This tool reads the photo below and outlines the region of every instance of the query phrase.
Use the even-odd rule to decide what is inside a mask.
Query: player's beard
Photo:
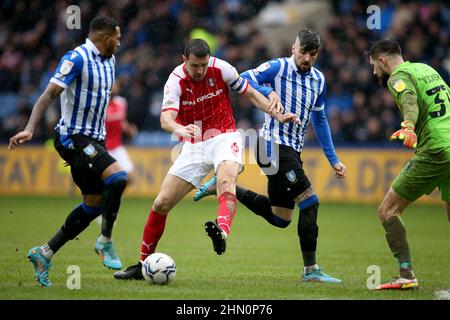
[[[385,73],[384,72],[381,76],[377,76],[379,84],[383,87],[387,87],[388,85],[389,74]]]
[[[311,65],[309,64],[305,65],[301,65],[301,69],[300,67],[301,72],[306,72],[310,70],[311,69]]]

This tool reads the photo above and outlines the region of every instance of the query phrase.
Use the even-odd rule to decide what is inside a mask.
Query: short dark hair
[[[380,54],[395,55],[402,55],[401,48],[398,42],[394,40],[386,39],[385,40],[381,40],[377,42],[372,45],[369,51],[369,57],[376,58],[378,58]]]
[[[309,29],[301,29],[297,34],[297,38],[299,39],[301,48],[302,48],[307,52],[318,50],[322,47],[322,42],[319,35],[315,32]]]
[[[97,16],[92,20],[90,24],[89,33],[97,32],[100,31],[104,31],[108,33],[108,34],[112,34],[116,32],[116,27],[119,26],[116,20],[113,18],[106,16]]]
[[[206,41],[201,39],[191,39],[187,44],[185,48],[184,53],[185,57],[188,58],[190,54],[192,54],[200,58],[210,55],[210,49]]]

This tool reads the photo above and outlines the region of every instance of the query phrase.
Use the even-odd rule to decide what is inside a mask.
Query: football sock
[[[236,189],[236,196],[239,201],[243,204],[250,210],[256,214],[264,218],[268,222],[272,225],[282,228],[286,227],[290,224],[291,220],[285,220],[273,214],[269,198],[265,196],[256,193],[250,190],[245,189],[241,187],[237,186]]]
[[[312,266],[316,264],[316,255],[315,255],[317,243],[318,233],[317,218],[317,214],[319,205],[320,204],[316,203],[311,206],[304,208],[300,203],[300,211],[298,223],[297,228],[304,265],[305,266]]]
[[[142,239],[140,261],[143,262],[150,254],[154,253],[157,245],[164,232],[167,214],[160,214],[151,209],[148,219],[144,228],[144,231]]]
[[[305,271],[307,268],[308,272],[312,271],[317,264],[316,263],[316,252],[314,251],[302,251],[302,256],[305,268]],[[312,270],[311,269],[312,267]]]
[[[61,230],[63,229],[61,229],[56,232],[56,233],[47,243],[47,244],[54,254],[67,242],[71,239],[66,235],[67,234]]]
[[[304,272],[305,274],[310,273],[317,269],[318,269],[318,265],[316,264],[308,266],[306,266],[304,268]]]
[[[399,215],[394,215],[383,222],[383,226],[386,232],[386,238],[392,253],[397,258],[401,271],[404,270],[403,274],[410,275],[406,270],[412,270],[412,268],[410,252],[406,234],[406,229],[402,220]]]
[[[105,187],[102,195],[103,205],[103,210],[101,230],[101,234],[106,237],[111,238],[113,226],[116,219],[119,210],[121,199],[122,194],[125,189],[127,182],[127,175],[125,171],[120,171],[108,177],[105,181]]]
[[[52,249],[49,247],[48,243],[46,243],[40,247],[41,251],[43,256],[49,260],[53,257],[54,253]]]
[[[74,239],[78,235],[85,229],[87,228],[91,221],[99,215],[101,211],[101,207],[91,207],[86,205],[82,203],[73,210],[67,217],[65,222],[61,228],[56,233],[47,243],[49,247],[53,252],[54,255],[67,241]]]
[[[235,195],[229,192],[223,192],[219,197],[218,201],[219,201],[217,224],[228,236],[236,211],[237,200]]]
[[[104,243],[112,242],[112,238],[111,237],[107,237],[101,234],[99,238],[99,242]]]

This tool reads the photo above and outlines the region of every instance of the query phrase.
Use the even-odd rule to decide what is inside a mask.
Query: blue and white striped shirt
[[[60,96],[61,102],[61,117],[55,129],[63,136],[75,134],[80,134],[88,136],[98,140],[104,140],[106,135],[105,124],[105,115],[115,77],[115,56],[109,58],[101,55],[99,51],[91,40],[87,39],[84,44],[65,54],[50,81],[51,82],[65,89]]]
[[[273,90],[279,95],[286,112],[290,112],[296,115],[302,123],[296,124],[292,122],[283,124],[266,114],[264,124],[260,131],[260,135],[266,140],[291,147],[298,152],[302,150],[305,136],[309,123],[313,114],[319,115],[313,119],[313,125],[320,124],[315,129],[324,150],[328,159],[332,165],[339,161],[335,153],[334,147],[331,141],[331,136],[324,112],[324,102],[326,94],[326,85],[323,73],[313,67],[308,71],[303,73],[299,72],[292,55],[291,57],[277,58],[261,64],[258,68],[246,71],[240,75],[249,80],[251,85],[266,96]],[[325,128],[316,129],[320,126]],[[263,85],[267,87],[260,87]]]

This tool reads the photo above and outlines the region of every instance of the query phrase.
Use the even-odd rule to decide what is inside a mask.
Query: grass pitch
[[[216,218],[217,202],[213,200],[206,200],[196,203],[188,199],[180,203],[169,215],[165,233],[159,244],[157,251],[169,254],[177,264],[176,279],[168,286],[152,286],[142,281],[118,281],[113,278],[113,271],[105,268],[93,249],[100,228],[95,221],[75,240],[69,242],[54,257],[50,277],[54,287],[48,289],[39,286],[35,280],[33,267],[26,258],[27,251],[32,247],[46,242],[62,224],[69,211],[80,202],[80,198],[14,197],[1,197],[0,205],[0,299],[181,299],[185,300],[226,299],[277,299],[289,300],[312,299],[435,299],[437,291],[450,289],[450,241],[449,223],[442,207],[412,205],[403,215],[407,230],[416,274],[421,286],[419,290],[402,292],[377,292],[367,289],[367,282],[371,274],[366,272],[370,265],[380,266],[382,283],[397,274],[397,266],[385,240],[384,232],[376,213],[376,206],[323,203],[319,209],[319,223],[318,262],[325,272],[343,280],[339,285],[300,282],[302,264],[296,228],[298,213],[289,227],[285,229],[277,229],[239,204],[225,255],[217,256],[212,249],[212,245],[203,228],[204,221]],[[136,199],[124,197],[114,233],[114,242],[124,267],[138,262],[141,237],[152,199]],[[66,286],[69,275],[66,270],[72,265],[79,266],[81,273],[81,289],[71,289]]]

